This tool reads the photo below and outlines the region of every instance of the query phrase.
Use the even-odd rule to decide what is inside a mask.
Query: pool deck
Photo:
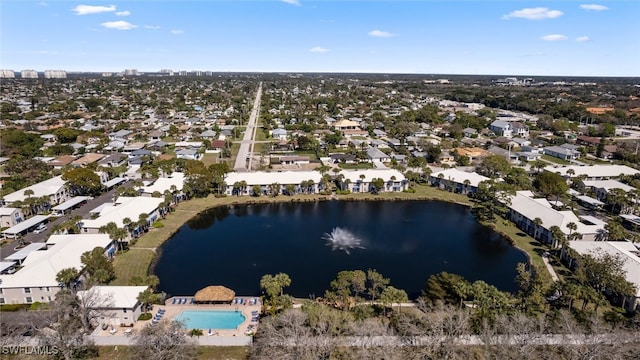
[[[261,311],[261,302],[259,298],[255,297],[235,297],[244,299],[244,304],[192,304],[188,302],[180,304],[173,302],[173,298],[170,298],[165,301],[165,305],[154,305],[151,313],[155,316],[160,308],[166,310],[160,321],[170,321],[177,317],[183,310],[241,311],[245,317],[245,321],[239,325],[237,329],[233,330],[229,330],[211,329],[213,334],[209,335],[209,329],[201,329],[204,337],[211,336],[245,336],[249,325],[253,325],[254,334],[258,327],[258,322],[252,322],[252,311]],[[129,333],[134,333],[140,330],[144,327],[152,323],[151,319],[144,321],[136,321],[133,327],[122,327],[116,326],[116,335],[121,335]],[[109,328],[105,330],[98,329],[93,333],[98,336],[108,336],[112,335]],[[257,303],[251,305],[247,304],[249,299],[257,299]],[[190,299],[193,297],[187,296],[176,296],[177,299]],[[189,332],[191,328],[184,331]]]

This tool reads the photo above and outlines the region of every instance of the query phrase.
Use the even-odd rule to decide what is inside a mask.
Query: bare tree
[[[185,331],[181,323],[173,321],[162,321],[152,326],[147,326],[133,336],[131,350],[131,359],[166,360],[189,360],[197,357],[197,346],[194,340],[185,335]]]

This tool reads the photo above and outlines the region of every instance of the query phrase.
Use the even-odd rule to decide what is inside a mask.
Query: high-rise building
[[[162,74],[166,75],[173,76],[174,74],[173,70],[169,69],[161,69],[159,72]]]
[[[62,79],[67,77],[67,75],[66,71],[62,70],[45,70],[44,75],[45,78],[52,79]]]
[[[21,78],[26,79],[37,79],[38,77],[38,72],[34,70],[22,70],[21,73]]]
[[[105,72],[101,73],[101,76],[104,77],[112,77],[113,75],[113,73],[109,72]]]
[[[193,73],[194,76],[202,76],[203,74],[203,72],[199,70],[194,70]]]
[[[11,78],[15,78],[15,72],[12,70],[8,70],[2,69],[4,70],[0,70],[0,78],[4,78],[6,79]]]
[[[124,75],[127,76],[135,76],[139,75],[139,73],[137,69],[125,69],[124,71]]]
[[[178,74],[180,76],[187,76],[188,74],[188,72],[183,70],[181,71],[179,71]]]

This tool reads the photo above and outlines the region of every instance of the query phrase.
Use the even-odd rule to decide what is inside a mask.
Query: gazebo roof
[[[223,286],[209,286],[202,289],[197,292],[194,297],[194,302],[229,302],[233,300],[235,296],[235,292],[234,291]]]

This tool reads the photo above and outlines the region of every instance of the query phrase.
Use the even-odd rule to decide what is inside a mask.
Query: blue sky
[[[133,1],[3,0],[0,4],[0,68],[17,70],[28,69],[64,69],[70,71],[121,71],[126,68],[136,68],[143,72],[164,69],[183,70],[292,72],[369,72],[463,74],[565,75],[598,76],[640,76],[640,0],[599,1],[441,0],[406,1],[270,0],[209,1],[141,0]]]

